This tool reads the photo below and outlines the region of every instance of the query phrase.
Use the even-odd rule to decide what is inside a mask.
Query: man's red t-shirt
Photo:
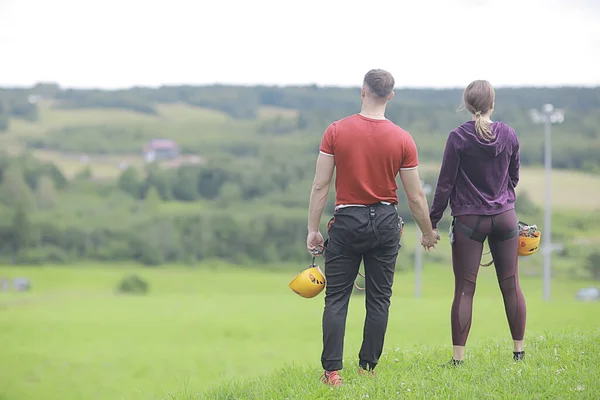
[[[346,205],[367,205],[381,202],[398,203],[396,177],[400,170],[413,169],[418,167],[418,155],[415,142],[409,133],[387,119],[381,120],[369,118],[358,113],[335,122],[330,125],[324,133],[320,147],[321,154],[335,157],[336,171],[336,178],[335,182],[336,196],[335,206]]]

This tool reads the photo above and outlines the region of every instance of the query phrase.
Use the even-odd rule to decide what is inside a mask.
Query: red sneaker
[[[325,384],[330,386],[337,387],[342,385],[342,380],[338,372],[339,371],[324,371],[324,372],[321,378],[321,382]]]

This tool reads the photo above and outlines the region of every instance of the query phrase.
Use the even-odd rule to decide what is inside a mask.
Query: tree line
[[[269,87],[265,86],[165,86],[157,88],[135,88],[119,90],[62,89],[56,84],[40,84],[30,88],[0,89],[0,132],[8,130],[11,119],[19,118],[36,121],[38,113],[37,99],[51,99],[54,108],[67,109],[101,108],[126,110],[144,115],[157,115],[157,104],[181,103],[224,112],[232,118],[232,122],[210,127],[210,135],[239,133],[230,143],[218,139],[216,144],[207,142],[206,135],[198,135],[171,125],[161,125],[161,134],[179,141],[185,153],[198,153],[217,150],[238,156],[258,155],[260,138],[290,136],[297,145],[308,136],[316,148],[321,133],[330,122],[360,110],[359,88],[337,88],[310,86]],[[533,123],[529,111],[548,102],[565,109],[565,123],[553,128],[553,159],[555,167],[600,172],[600,88],[497,88],[496,93],[496,107],[494,118],[508,123],[515,129],[522,142],[522,164],[543,164],[543,127]],[[423,161],[439,160],[443,151],[445,138],[450,130],[470,117],[458,111],[462,91],[458,89],[399,89],[387,109],[387,117],[410,131],[416,139]],[[28,147],[71,152],[83,152],[93,154],[113,154],[139,152],[141,142],[159,134],[158,129],[151,126],[89,125],[80,124],[51,129],[42,137],[26,138]],[[297,110],[297,116],[290,118],[277,117],[265,120],[258,120],[259,109],[265,106],[274,106]]]
[[[277,168],[266,177],[264,165],[245,170],[242,176],[236,166],[212,164],[163,169],[153,163],[141,173],[133,168],[125,169],[116,181],[94,182],[92,170],[84,169],[69,181],[51,162],[43,162],[25,154],[16,158],[0,153],[0,263],[31,265],[56,264],[76,264],[85,261],[110,262],[137,262],[151,267],[174,263],[194,265],[213,258],[241,264],[275,264],[288,261],[307,261],[305,245],[308,197],[312,175],[308,168],[299,173],[302,168],[287,170],[288,176],[280,175],[277,183]],[[570,215],[564,222],[557,222],[552,238],[557,241],[571,240],[574,229],[581,231],[600,223],[600,216]],[[579,270],[597,276],[597,268],[590,268],[590,262],[598,255],[586,248],[570,245],[559,257],[582,259]],[[541,210],[524,195],[519,195],[516,205],[520,218],[527,221],[542,219]],[[404,195],[400,189],[398,211],[409,225],[413,223]],[[399,268],[410,268],[415,249],[403,249],[399,257]],[[333,214],[334,194],[331,190],[321,228],[326,233],[326,221]],[[436,253],[430,256],[431,260],[448,261],[449,254]],[[423,174],[425,182],[435,186],[437,174]],[[440,232],[448,230],[450,219],[447,214],[440,224]]]
[[[69,181],[55,165],[27,155],[11,157],[3,153],[0,157],[0,257],[4,262],[30,264],[54,262],[69,263],[80,260],[117,261],[135,260],[148,265],[158,265],[171,262],[197,262],[209,258],[220,258],[235,262],[262,262],[299,260],[306,256],[303,244],[306,232],[306,213],[311,174],[299,167],[286,170],[274,169],[267,175],[263,165],[241,171],[234,165],[193,165],[165,170],[152,163],[143,173],[133,168],[126,169],[116,181],[94,182],[91,170],[85,169]],[[404,200],[398,210],[410,224],[410,213]],[[333,212],[334,194],[332,190],[324,220]],[[433,184],[435,176],[424,176]]]
[[[125,169],[116,181],[97,182],[92,179],[93,173],[87,168],[69,181],[52,163],[40,161],[28,155],[13,157],[2,154],[0,158],[0,261],[21,264],[74,263],[84,260],[120,262],[133,260],[148,265],[160,265],[173,262],[193,264],[208,259],[217,258],[240,263],[262,263],[305,260],[306,213],[312,175],[308,168],[272,169],[269,175],[263,165],[241,171],[234,165],[195,165],[163,170],[153,163],[141,173],[133,168]],[[519,196],[518,207],[522,215],[539,215],[539,210],[524,196]],[[401,189],[399,211],[407,223],[413,222]],[[331,191],[322,228],[333,211],[335,191]],[[426,183],[435,184],[436,174],[424,174]],[[413,252],[408,249],[402,254],[408,266]],[[441,230],[448,229],[447,217],[440,225]]]

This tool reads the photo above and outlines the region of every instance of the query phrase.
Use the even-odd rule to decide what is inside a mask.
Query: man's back
[[[418,157],[415,142],[409,133],[387,119],[375,119],[366,117],[360,114],[355,114],[331,124],[325,132],[320,148],[321,153],[335,157],[336,171],[336,206],[343,205],[364,205],[385,202],[398,204],[396,177],[400,169],[412,169],[418,167]]]
[[[411,213],[423,233],[422,244],[428,248],[436,244],[439,239],[428,218],[427,201],[419,179],[417,148],[412,138],[407,132],[384,117],[387,104],[394,95],[395,80],[389,72],[381,69],[372,69],[365,75],[361,92],[362,105],[360,113],[332,123],[324,133],[316,163],[309,204],[307,248],[312,255],[321,248],[325,259],[325,306],[322,319],[323,326],[322,383],[338,387],[342,382],[339,372],[343,367],[343,351],[346,316],[354,282],[362,261],[365,269],[365,297],[366,315],[361,348],[358,355],[360,371],[373,371],[382,353],[389,312],[396,263],[402,233],[400,217],[395,206],[398,202],[396,178],[399,172]],[[336,172],[336,209],[327,225],[327,242],[319,230],[320,221],[327,202],[331,181]]]

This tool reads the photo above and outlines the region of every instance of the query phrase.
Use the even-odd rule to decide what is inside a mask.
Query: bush
[[[586,268],[589,272],[592,278],[596,280],[600,280],[600,252],[596,251],[592,253],[587,257],[587,263]]]
[[[4,133],[4,132],[8,131],[9,125],[9,120],[7,116],[4,116],[0,115],[0,133]]]
[[[147,282],[136,274],[128,274],[121,280],[116,289],[117,293],[138,294],[145,294],[148,292],[149,286]]]

